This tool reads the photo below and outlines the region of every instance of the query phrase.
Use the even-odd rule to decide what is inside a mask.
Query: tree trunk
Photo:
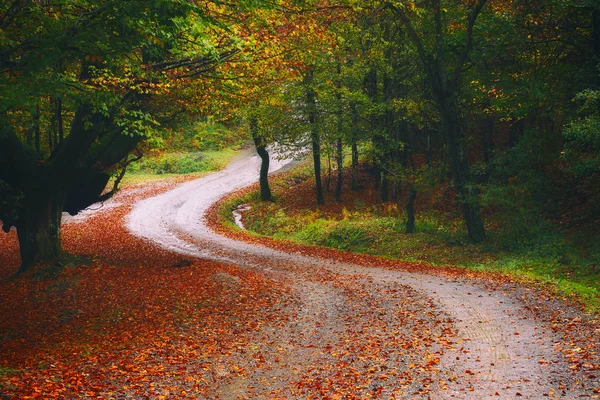
[[[600,8],[594,8],[592,12],[593,39],[594,45],[594,53],[596,58],[600,57]]]
[[[389,200],[389,180],[387,172],[383,172],[382,174],[381,185],[381,201],[384,202],[388,202]]]
[[[463,145],[463,139],[462,130],[459,123],[454,117],[455,113],[451,110],[446,109],[442,111],[442,127],[447,144],[450,165],[453,175],[460,205],[470,239],[475,243],[483,242],[486,238],[486,234],[485,229],[481,215],[479,203],[479,193],[476,187],[470,179],[469,167]]]
[[[39,104],[37,104],[33,110],[31,115],[32,117],[32,123],[30,128],[27,133],[26,138],[26,142],[28,146],[33,147],[35,139],[36,149],[39,153],[39,147],[40,125],[40,119],[41,113]]]
[[[359,158],[357,142],[354,139],[351,146],[352,152],[352,175],[351,190],[356,191],[360,190],[359,177]]]
[[[489,116],[484,119],[482,126],[483,130],[482,135],[482,140],[483,158],[485,163],[487,164],[491,161],[492,155],[494,148],[494,142],[493,138],[495,123],[493,117]]]
[[[18,273],[23,273],[36,264],[40,262],[55,260],[62,252],[61,240],[60,235],[62,214],[65,197],[62,193],[36,193],[28,195],[23,205],[23,209],[16,224],[22,262]]]
[[[56,105],[55,116],[57,125],[58,135],[58,144],[62,144],[62,143],[64,139],[64,127],[62,113],[63,113],[62,108],[62,99],[58,98],[56,100]]]
[[[308,87],[306,95],[307,104],[309,112],[308,113],[309,122],[311,127],[311,137],[314,167],[316,187],[316,196],[317,204],[324,204],[324,197],[321,176],[321,160],[320,137],[317,123],[316,96],[315,91],[310,87]]]
[[[272,201],[272,195],[269,184],[268,178],[270,159],[264,140],[258,135],[258,126],[255,118],[250,118],[250,131],[258,154],[261,159],[261,164],[259,177],[260,193],[260,197],[262,201]]]
[[[406,233],[414,233],[415,229],[415,215],[414,202],[416,198],[417,192],[414,188],[411,188],[407,202],[405,207],[407,215],[406,229]]]
[[[313,131],[311,136],[312,140],[313,159],[315,176],[316,186],[316,196],[317,204],[324,204],[324,198],[322,182],[321,177],[321,168],[320,145],[320,139],[317,128],[313,128]]]
[[[341,198],[342,187],[343,181],[343,146],[342,139],[338,137],[337,144],[337,155],[336,159],[337,163],[337,178],[334,196],[338,202]]]
[[[327,171],[327,175],[326,192],[329,193],[330,191],[332,176],[331,156],[331,148],[328,148],[327,155],[327,164],[328,168]]]
[[[514,147],[517,143],[519,138],[523,136],[525,131],[525,121],[524,119],[520,119],[512,125],[511,126],[509,132],[509,147]]]
[[[355,104],[351,104],[352,122],[352,132],[351,149],[352,167],[351,165],[352,174],[351,191],[357,191],[360,189],[359,182],[359,161],[358,146],[357,142],[358,140],[357,136],[358,114]]]

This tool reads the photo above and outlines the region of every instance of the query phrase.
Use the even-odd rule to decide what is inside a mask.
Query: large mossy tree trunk
[[[259,176],[260,195],[261,201],[272,201],[272,194],[269,183],[268,178],[270,159],[264,139],[259,136],[258,129],[258,124],[256,118],[250,118],[250,130],[255,146],[257,153],[261,159],[261,164]]]
[[[56,191],[51,193],[35,192],[26,196],[21,206],[21,211],[16,227],[20,247],[21,263],[18,273],[24,272],[34,265],[41,262],[52,261],[62,254],[61,235],[61,221],[65,194]]]
[[[55,148],[48,160],[41,162],[39,156],[32,147],[21,142],[14,129],[9,123],[5,114],[0,114],[0,182],[19,198],[17,206],[8,208],[4,207],[7,194],[0,193],[0,218],[3,224],[3,230],[8,231],[12,225],[16,228],[20,246],[21,264],[18,273],[24,272],[37,263],[56,259],[62,252],[60,233],[62,212],[67,209],[73,215],[101,199],[101,193],[109,179],[100,166],[107,168],[120,162],[141,140],[140,136],[121,135],[122,128],[107,129],[106,116],[93,112],[91,106],[85,104],[78,107],[71,123],[70,132],[59,147]],[[107,177],[99,180],[98,176],[103,174]],[[15,214],[14,208],[19,209]]]

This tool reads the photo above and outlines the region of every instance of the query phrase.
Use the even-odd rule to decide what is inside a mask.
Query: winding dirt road
[[[128,227],[133,234],[183,255],[225,261],[264,275],[292,288],[293,300],[281,311],[293,316],[282,329],[263,329],[252,341],[263,358],[261,364],[248,364],[243,353],[231,355],[252,369],[249,379],[235,380],[214,389],[211,398],[307,398],[303,385],[312,385],[312,392],[327,385],[335,390],[335,376],[354,373],[355,388],[342,388],[348,393],[355,390],[355,398],[419,398],[447,399],[522,398],[588,398],[569,379],[568,365],[555,347],[556,336],[528,314],[519,301],[499,292],[486,290],[476,283],[448,277],[365,267],[281,252],[270,248],[236,241],[214,233],[206,225],[203,216],[212,204],[224,195],[238,188],[254,183],[258,177],[259,157],[246,152],[222,171],[181,185],[163,194],[137,203],[128,217]],[[354,346],[354,342],[367,337],[373,345],[365,349]],[[377,369],[378,374],[368,380],[361,380],[362,375]],[[272,171],[282,168],[287,162],[273,161]],[[236,281],[231,277],[222,277],[233,285]],[[374,323],[363,323],[367,314]]]

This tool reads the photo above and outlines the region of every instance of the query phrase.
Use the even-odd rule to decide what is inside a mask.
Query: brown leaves
[[[279,324],[283,317],[269,311],[286,297],[286,289],[277,287],[268,279],[233,266],[198,260],[190,262],[129,235],[121,222],[135,199],[165,190],[171,185],[152,185],[141,192],[124,191],[118,199],[122,205],[85,222],[65,225],[63,231],[64,246],[71,253],[96,254],[88,266],[66,267],[56,278],[43,280],[24,277],[11,281],[7,279],[19,265],[15,234],[0,236],[1,285],[0,290],[0,367],[14,369],[15,373],[0,377],[0,392],[8,392],[22,399],[74,398],[83,395],[93,398],[113,398],[119,395],[158,398],[204,398],[213,384],[223,378],[247,373],[219,360],[245,343],[249,335],[262,326]],[[240,281],[235,290],[237,297],[230,297],[230,287],[218,276]],[[216,362],[226,367],[226,376],[214,375]]]

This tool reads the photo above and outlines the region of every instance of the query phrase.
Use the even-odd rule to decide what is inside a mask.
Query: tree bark
[[[382,172],[381,187],[381,201],[384,202],[388,202],[389,200],[389,180],[387,172]]]
[[[341,201],[341,196],[343,180],[343,145],[341,137],[337,141],[337,155],[336,159],[337,163],[337,176],[336,185],[335,189],[334,196],[337,201]]]
[[[40,123],[40,119],[41,113],[39,104],[37,104],[32,112],[32,123],[30,128],[27,133],[26,140],[27,145],[33,148],[35,140],[35,147],[37,152],[39,152]]]
[[[312,142],[313,160],[315,176],[316,198],[318,204],[324,204],[324,198],[322,182],[321,177],[321,168],[320,145],[320,138],[317,127],[313,127],[311,135]]]
[[[444,30],[443,21],[440,11],[440,0],[432,0],[430,4],[433,15],[435,31],[433,50],[429,51],[413,26],[408,15],[403,9],[391,7],[405,26],[408,36],[415,46],[420,59],[424,66],[431,91],[437,104],[442,119],[442,131],[446,141],[450,165],[458,194],[458,198],[470,239],[475,243],[483,242],[487,238],[479,206],[479,192],[472,182],[469,172],[469,167],[465,152],[463,148],[464,134],[460,121],[461,114],[456,102],[465,65],[468,61],[473,47],[473,33],[475,22],[488,0],[478,0],[472,3],[468,16],[463,47],[452,73],[445,64],[444,49]]]
[[[61,228],[62,209],[65,197],[63,193],[57,192],[51,193],[35,193],[27,195],[26,199],[23,205],[22,212],[16,225],[20,248],[21,260],[21,265],[18,271],[19,274],[24,272],[36,264],[41,262],[53,260],[60,256],[62,252],[60,232]]]
[[[358,143],[357,145],[358,137],[357,131],[358,117],[358,113],[354,104],[351,105],[352,121],[352,128],[351,151],[351,164],[352,162],[351,169],[352,174],[351,191],[357,191],[360,189],[359,178],[359,164]]]
[[[260,193],[260,197],[262,201],[272,201],[272,195],[268,181],[268,177],[270,158],[263,139],[258,134],[258,126],[255,118],[250,118],[250,131],[258,154],[261,159],[261,164],[259,177]]]
[[[360,191],[359,174],[359,161],[358,146],[355,140],[351,144],[352,158],[352,174],[351,191]]]
[[[469,167],[463,145],[463,133],[459,123],[456,119],[454,110],[442,110],[442,127],[444,135],[446,139],[450,165],[453,175],[460,205],[470,239],[475,243],[483,242],[486,238],[486,234],[479,206],[479,194],[478,190],[471,180],[469,172]]]
[[[414,188],[411,188],[407,202],[405,207],[407,215],[406,229],[405,233],[414,233],[415,229],[415,215],[414,202],[416,198],[417,192]]]
[[[310,73],[306,80],[308,84],[306,95],[306,101],[308,109],[308,117],[311,130],[311,140],[312,148],[316,190],[316,198],[317,204],[324,204],[324,200],[323,187],[321,177],[321,152],[320,137],[317,118],[316,101],[316,94],[314,90],[310,85],[312,80],[312,73]]]

